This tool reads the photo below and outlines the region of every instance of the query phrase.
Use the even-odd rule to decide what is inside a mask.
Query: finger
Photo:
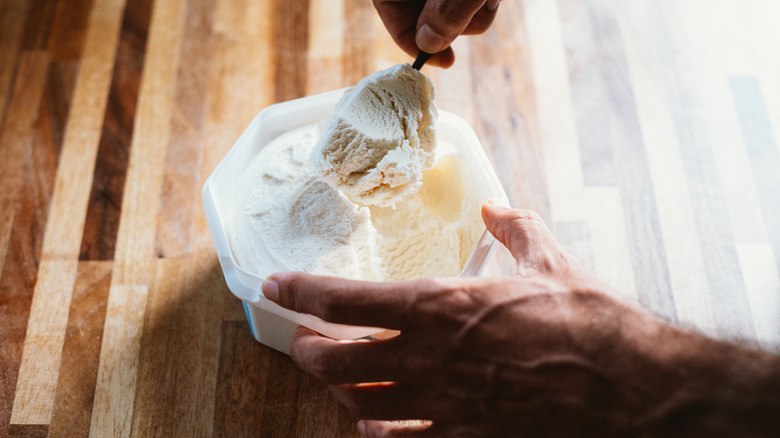
[[[382,420],[426,419],[445,422],[459,421],[473,417],[474,410],[473,406],[458,403],[447,397],[435,394],[427,393],[420,387],[402,383],[387,382],[386,383],[351,385],[330,385],[329,387],[335,398],[345,407],[362,419]]]
[[[346,341],[335,340],[321,335],[307,328],[301,326],[296,329],[291,340],[291,357],[302,370],[327,383],[335,384],[389,381],[400,379],[401,367],[395,359],[402,357],[399,347],[400,343],[395,338],[384,341],[370,341],[366,340]]]
[[[461,34],[464,35],[475,35],[483,33],[487,31],[493,22],[497,14],[498,5],[499,1],[489,1],[484,4],[475,15]]]
[[[464,31],[477,13],[485,4],[485,0],[429,0],[425,4],[417,22],[417,28],[415,36],[415,42],[420,49],[429,53],[437,53],[449,47],[453,40]]]
[[[506,246],[518,263],[518,273],[522,274],[541,273],[549,272],[568,265],[568,259],[563,249],[554,237],[539,215],[531,211],[515,209],[500,206],[493,202],[489,201],[482,206],[482,214],[486,227],[497,240]]]
[[[369,438],[425,438],[439,436],[432,428],[432,423],[428,422],[420,422],[417,424],[403,424],[380,420],[360,420],[357,427],[364,437]]]
[[[433,300],[438,295],[452,288],[445,279],[426,279],[402,282],[374,282],[351,280],[335,277],[313,275],[300,272],[274,273],[263,282],[262,291],[266,297],[284,307],[295,311],[314,315],[327,321],[353,325],[362,325],[402,330],[409,327],[415,316],[411,314],[416,301],[423,299]]]

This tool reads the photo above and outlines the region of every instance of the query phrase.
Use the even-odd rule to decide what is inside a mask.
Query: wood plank
[[[691,202],[702,252],[705,270],[708,278],[716,325],[720,335],[740,339],[754,339],[755,335],[751,321],[744,283],[739,264],[722,183],[717,169],[712,147],[711,135],[703,118],[699,116],[703,102],[697,85],[699,78],[694,70],[685,68],[686,40],[680,39],[676,28],[678,24],[668,4],[666,9],[660,8],[654,22],[663,38],[659,38],[660,52],[664,54],[664,62],[678,71],[669,81],[668,97],[683,162],[683,166],[691,196]]]
[[[132,423],[132,406],[135,395],[138,355],[143,327],[143,318],[149,285],[113,285],[115,281],[112,276],[107,307],[95,390],[89,429],[91,437],[111,436],[116,437],[126,437],[130,435]],[[121,319],[114,315],[122,315]]]
[[[14,425],[9,426],[8,435],[10,437],[21,437],[30,438],[39,437],[44,438],[48,436],[49,426],[45,424],[23,425]]]
[[[77,267],[77,260],[44,260],[40,264],[28,321],[10,423],[24,425],[48,424],[52,416],[63,343],[66,331],[75,271]]]
[[[290,357],[270,349],[270,360],[267,370],[267,378],[263,400],[263,408],[259,432],[259,436],[293,436],[295,432],[296,420],[299,414],[296,397],[303,372],[295,367]],[[323,429],[323,434],[328,434]]]
[[[764,222],[766,224],[769,242],[773,250],[777,271],[780,272],[780,204],[778,200],[780,193],[780,149],[776,140],[758,82],[755,78],[730,78],[729,83],[734,99],[736,110],[750,163],[758,197],[758,202],[762,210]]]
[[[144,64],[147,39],[153,0],[144,0],[133,4],[133,8],[126,8],[123,18],[112,76],[107,106],[104,113],[102,130],[97,155],[90,196],[80,250],[80,260],[113,260],[124,189],[141,79]]]
[[[269,367],[272,353],[270,349],[259,344],[252,337],[244,322],[223,322],[222,327],[222,335],[219,365],[219,378],[217,386],[213,436],[228,436],[232,437],[251,436],[285,436],[264,434],[260,433],[266,404],[262,401],[267,400],[266,389],[271,371]],[[280,377],[273,375],[275,379]]]
[[[155,251],[156,257],[184,257],[189,256],[193,217],[199,213],[200,181],[198,172],[203,146],[203,128],[206,112],[206,94],[212,46],[211,19],[214,9],[214,2],[206,0],[187,3],[179,66],[177,74],[171,130],[164,171],[160,210],[157,225]]]
[[[32,299],[37,271],[37,265],[34,252],[29,249],[30,240],[28,234],[21,232],[12,234],[2,273],[0,277],[0,322],[2,322],[3,342],[0,342],[0,435],[7,435],[17,382],[29,312]],[[22,215],[17,215],[15,223],[29,222]]]
[[[26,22],[25,31],[22,40],[22,50],[29,50],[34,51],[46,49],[46,44],[48,40],[52,25],[58,0],[40,0],[35,2],[35,7],[31,8]]]
[[[661,63],[657,47],[649,42],[646,15],[637,12],[636,16],[622,16],[621,29],[625,43],[627,64],[632,84],[652,182],[662,239],[666,249],[667,265],[679,324],[697,329],[711,335],[715,335],[715,323],[709,291],[709,281],[706,275],[686,178],[672,114],[669,109]]]
[[[58,0],[46,46],[47,51],[53,60],[78,60],[81,56],[84,43],[86,37],[89,15],[94,0]]]
[[[538,212],[547,223],[552,223],[550,204],[547,197],[548,188],[542,158],[542,147],[537,117],[536,99],[530,75],[518,74],[513,72],[530,71],[530,61],[525,33],[519,32],[515,23],[523,19],[523,9],[514,3],[502,11],[502,16],[494,26],[484,34],[474,38],[470,61],[474,83],[472,90],[477,120],[475,128],[514,207],[529,209]],[[506,99],[507,92],[511,93],[514,99]]]
[[[544,171],[546,176],[549,200],[552,219],[556,221],[586,221],[583,188],[584,181],[581,164],[581,156],[577,141],[576,127],[574,121],[567,63],[562,35],[559,10],[556,2],[525,0],[523,4],[524,22],[528,38],[528,47],[535,91],[541,144],[542,144]]]
[[[172,408],[176,403],[176,374],[181,363],[177,354],[168,354],[178,350],[181,341],[186,339],[187,333],[180,333],[180,321],[187,317],[176,312],[186,297],[182,296],[183,289],[178,286],[186,284],[187,260],[182,258],[177,259],[160,259],[157,263],[156,277],[149,291],[146,308],[144,312],[143,335],[141,339],[137,369],[137,382],[133,407],[131,436],[143,437],[154,436],[173,436],[175,421]]]
[[[307,374],[301,372],[298,383],[298,391],[295,397],[297,401],[297,415],[294,435],[300,437],[329,436],[337,436],[341,437],[345,435],[339,435],[339,407],[338,403],[329,391],[326,384]]]
[[[302,97],[306,94],[307,59],[306,52],[308,40],[308,0],[275,0],[273,4],[273,25],[274,47],[275,100],[279,102]]]
[[[220,353],[221,329],[221,314],[213,309],[219,309],[224,298],[235,298],[230,294],[225,285],[221,270],[211,248],[206,248],[200,256],[191,258],[188,268],[186,285],[178,294],[178,300],[175,310],[176,314],[168,316],[177,320],[177,356],[178,363],[175,379],[175,403],[173,408],[174,428],[171,436],[211,436],[213,427]]]
[[[137,368],[147,295],[155,274],[154,243],[161,186],[173,104],[174,82],[178,65],[179,46],[183,31],[182,2],[155,2],[149,36],[148,49],[139,96],[117,239],[114,268],[111,285],[90,432],[90,436],[129,436],[131,432],[133,405],[137,379]]]
[[[86,189],[91,183],[91,172],[102,110],[107,92],[108,73],[113,62],[113,45],[108,44],[116,34],[121,5],[100,3],[95,8],[91,17],[85,52],[89,54],[80,68],[60,159],[42,247],[42,264],[48,269],[40,269],[34,294],[41,294],[42,298],[33,298],[28,331],[31,341],[37,341],[40,336],[45,339],[45,348],[37,349],[31,344],[23,347],[35,355],[26,362],[23,356],[17,383],[17,395],[12,413],[12,422],[19,424],[46,424],[50,420],[65,327],[72,289],[67,289],[75,280],[80,233],[72,231],[82,226],[84,210],[78,207],[86,205]],[[60,332],[45,333],[46,329],[56,329]],[[36,374],[42,367],[48,374]],[[53,300],[47,301],[48,295],[53,295]]]
[[[82,233],[72,231],[83,229],[84,222],[102,121],[108,95],[120,21],[124,3],[116,0],[104,0],[96,3],[92,11],[87,37],[84,48],[84,59],[80,65],[66,128],[51,208],[55,214],[47,221],[43,254],[47,258],[74,259],[78,257]]]
[[[43,233],[48,217],[48,207],[54,184],[64,122],[67,117],[67,105],[75,71],[72,65],[62,66],[57,63],[51,63],[37,116],[30,133],[29,155],[22,169],[22,185],[14,209],[14,221],[8,244],[8,251],[4,260],[0,294],[0,320],[7,324],[2,329],[6,333],[0,355],[0,375],[5,376],[0,387],[7,388],[8,393],[0,394],[0,435],[7,429],[13,401],[12,390],[16,388],[16,384],[27,323],[41,252]]]
[[[373,4],[360,0],[343,0],[344,17],[340,20],[344,22],[343,39],[343,55],[342,62],[343,72],[342,76],[345,83],[349,85],[357,84],[363,78],[376,70],[373,57],[374,35],[374,29],[372,25],[372,18],[376,14]]]
[[[16,89],[9,105],[9,113],[0,136],[0,148],[4,155],[0,169],[0,184],[3,188],[0,199],[0,247],[3,288],[0,318],[8,327],[7,337],[4,336],[0,366],[4,389],[0,399],[0,432],[10,423],[26,423],[13,416],[12,407],[15,399],[19,397],[18,389],[20,384],[29,391],[28,396],[35,393],[29,372],[24,369],[25,354],[29,356],[31,346],[24,347],[23,343],[32,323],[28,320],[40,253],[40,227],[46,220],[46,208],[49,193],[37,183],[45,185],[51,174],[46,167],[34,168],[41,158],[46,156],[45,146],[36,140],[36,128],[39,124],[40,106],[46,84],[48,57],[40,52],[30,52],[22,55],[19,71],[21,76],[16,82]],[[46,421],[32,421],[32,424],[46,424]],[[52,347],[51,343],[45,343],[41,348]]]
[[[648,310],[672,322],[677,320],[674,297],[669,278],[668,266],[649,169],[646,159],[646,147],[642,137],[633,90],[623,48],[622,35],[615,19],[608,11],[585,10],[573,2],[568,7],[583,14],[588,14],[597,36],[590,36],[592,44],[605,53],[610,53],[610,58],[596,65],[583,65],[581,69],[596,68],[600,77],[600,92],[604,97],[608,123],[604,128],[609,132],[615,161],[627,232],[632,237],[628,241],[636,281],[639,303]]]
[[[31,2],[30,0],[9,0],[0,3],[0,60],[4,60],[0,65],[0,127],[5,119],[7,106],[14,86],[16,71],[19,66],[18,57],[20,51],[21,41]]]
[[[53,415],[48,433],[50,437],[88,437],[93,403],[94,391],[97,375],[104,321],[111,275],[112,262],[108,261],[79,262],[69,314],[55,399]]]
[[[609,101],[610,96],[604,92],[608,86],[603,83],[604,70],[612,68],[614,62],[613,58],[622,52],[621,39],[606,33],[604,28],[594,21],[594,16],[600,13],[597,5],[580,1],[562,0],[560,6],[563,34],[568,56],[568,74],[570,79],[572,103],[582,163],[584,184],[588,186],[617,186],[618,179],[613,150],[618,145],[613,145],[614,139],[608,127],[611,121],[609,108],[616,104]]]
[[[3,158],[0,162],[0,185],[3,189],[0,193],[0,272],[2,270],[7,251],[19,193],[23,183],[23,170],[32,148],[33,136],[33,126],[38,116],[40,102],[46,82],[48,59],[43,52],[33,52],[22,55],[19,68],[20,76],[15,85],[13,94],[9,103],[9,115],[5,120],[0,131],[0,149],[3,153]]]
[[[627,233],[627,228],[625,222],[625,214],[618,187],[587,187],[585,191],[589,219],[588,224],[590,232],[589,244],[593,259],[593,271],[596,276],[615,288],[625,299],[635,303],[639,302],[637,287],[630,255],[629,242],[631,238]]]
[[[310,95],[341,88],[349,83],[345,79],[342,67],[346,37],[345,32],[346,25],[344,19],[346,15],[345,0],[311,0],[309,6],[308,25],[307,60],[308,71],[307,76],[306,94]]]
[[[759,346],[780,355],[780,279],[772,246],[766,243],[757,244],[738,244],[737,249],[741,266],[745,277],[746,289],[756,336]]]

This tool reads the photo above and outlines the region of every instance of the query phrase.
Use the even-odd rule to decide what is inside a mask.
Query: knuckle
[[[435,2],[434,6],[437,28],[436,30],[444,30],[446,34],[450,34],[458,33],[464,29],[476,11],[476,7],[463,7],[462,2],[456,2],[440,0]]]
[[[463,33],[471,35],[476,34],[481,34],[485,32],[489,29],[493,22],[494,18],[494,14],[484,14],[480,13],[475,16],[468,25],[466,29]]]

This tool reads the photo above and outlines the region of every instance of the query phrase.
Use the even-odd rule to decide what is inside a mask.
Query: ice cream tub
[[[289,343],[294,329],[300,324],[335,339],[355,339],[372,335],[384,329],[351,326],[329,323],[314,316],[290,311],[266,299],[260,290],[264,277],[239,265],[231,240],[233,215],[237,214],[233,199],[237,190],[245,190],[238,186],[242,176],[256,157],[277,138],[297,129],[328,119],[333,114],[336,104],[344,92],[342,89],[272,105],[262,110],[249,125],[206,181],[202,193],[205,212],[220,264],[227,284],[232,293],[242,301],[253,336],[261,343],[289,355]],[[462,118],[440,109],[436,129],[440,140],[457,149],[467,167],[467,180],[481,199],[497,198],[508,204],[507,197],[475,133]],[[481,274],[497,243],[489,232],[483,231],[459,276],[477,276]],[[265,271],[274,272],[274,261],[269,259]]]

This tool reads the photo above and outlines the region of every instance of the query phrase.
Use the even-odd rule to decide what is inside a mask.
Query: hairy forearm
[[[627,326],[627,336],[634,338],[634,343],[627,344],[635,361],[628,361],[622,370],[615,370],[624,379],[633,382],[625,387],[642,388],[650,402],[646,412],[631,421],[632,427],[638,435],[653,436],[775,436],[780,427],[780,421],[777,414],[780,410],[780,358],[768,353],[713,339],[648,320],[649,316],[643,316]]]

